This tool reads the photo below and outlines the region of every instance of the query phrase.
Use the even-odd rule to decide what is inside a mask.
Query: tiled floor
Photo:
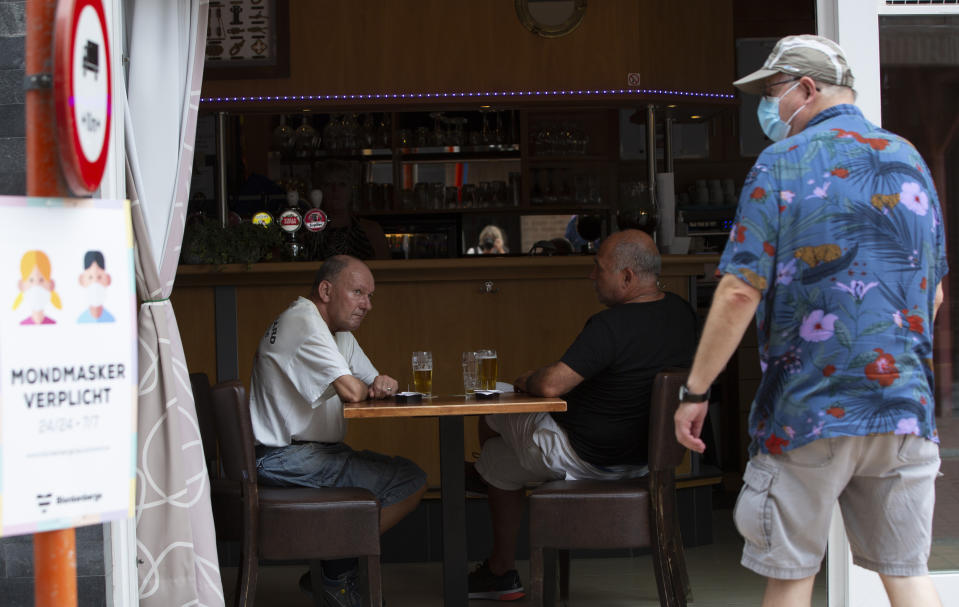
[[[714,542],[710,545],[687,549],[687,559],[695,606],[703,607],[722,607],[760,604],[765,580],[738,565],[742,543],[732,526],[730,510],[719,510],[714,513]],[[654,577],[649,556],[631,558],[577,559],[571,563],[571,604],[587,607],[650,607],[659,605]],[[410,564],[385,564],[383,568],[384,595],[390,607],[442,607],[441,565],[437,563],[414,563]],[[310,607],[310,599],[297,590],[297,581],[306,566],[261,567],[255,604],[269,606]],[[825,574],[817,580],[813,606],[826,606]],[[231,592],[236,569],[225,567],[222,573],[226,590]],[[519,565],[520,576],[528,580],[528,564],[522,561]],[[472,606],[493,605],[488,601],[471,601]],[[528,604],[527,599],[512,603],[518,607]]]

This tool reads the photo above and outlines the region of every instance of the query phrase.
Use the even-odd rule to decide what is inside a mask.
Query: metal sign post
[[[69,197],[68,183],[76,194],[87,195],[98,188],[105,167],[110,123],[110,68],[105,13],[100,0],[64,0],[58,10],[57,0],[32,0],[26,3],[25,101],[27,170],[27,195],[38,197]],[[35,602],[36,607],[77,607],[76,551],[75,529],[68,528],[34,534]],[[56,38],[56,58],[54,52],[54,21],[57,25]],[[58,148],[64,172],[58,171]],[[53,75],[48,71],[57,59]]]
[[[25,57],[26,87],[25,100],[27,171],[27,194],[31,196],[56,196],[69,195],[58,169],[52,82],[52,75],[44,72],[52,64],[53,28],[57,0],[33,0],[26,4],[26,38]],[[34,534],[35,607],[77,607],[77,595],[75,530],[71,528]]]

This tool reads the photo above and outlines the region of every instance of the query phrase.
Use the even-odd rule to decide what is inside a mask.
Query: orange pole
[[[27,77],[45,75],[50,77],[42,80],[35,79],[25,95],[27,182],[27,195],[32,196],[70,196],[68,190],[60,174],[58,163],[57,145],[55,137],[56,127],[52,85],[53,59],[53,27],[57,0],[29,0],[25,8],[26,17],[25,70]],[[77,607],[77,593],[75,533],[73,528],[34,534],[35,607]],[[51,84],[44,87],[43,81]]]
[[[73,528],[34,534],[35,607],[77,607],[77,589],[75,532]]]
[[[30,0],[26,5],[25,72],[27,76],[46,75],[50,84],[45,88],[34,86],[27,90],[25,96],[27,181],[27,195],[32,196],[70,196],[69,191],[59,171],[56,135],[56,122],[52,84],[53,62],[53,28],[57,0]]]

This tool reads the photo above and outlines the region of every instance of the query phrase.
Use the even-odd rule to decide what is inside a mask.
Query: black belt
[[[282,449],[285,447],[276,447],[264,445],[255,445],[255,455],[258,459],[277,449]],[[324,446],[334,446],[340,443],[336,442],[308,441],[306,440],[291,440],[291,445],[316,444]]]

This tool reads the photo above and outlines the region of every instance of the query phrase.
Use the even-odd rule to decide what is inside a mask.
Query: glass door
[[[945,220],[950,267],[959,272],[959,251],[955,248],[959,234],[959,110],[955,104],[959,91],[959,0],[930,2],[913,0],[818,0],[819,33],[837,40],[848,53],[857,81],[858,103],[870,119],[911,141],[926,160],[936,184]],[[947,295],[936,322],[935,343],[937,422],[941,443],[942,475],[936,485],[937,494],[929,569],[945,606],[959,606],[959,422],[959,359],[953,327],[959,326],[959,283],[954,273],[943,282]],[[829,551],[829,605],[889,606],[878,575],[852,564],[837,510]]]

